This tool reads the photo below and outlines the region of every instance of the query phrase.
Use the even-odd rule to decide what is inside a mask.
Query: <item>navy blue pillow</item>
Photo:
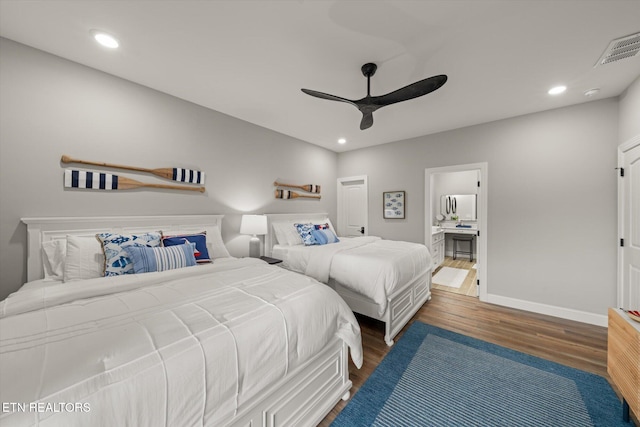
[[[162,237],[162,245],[166,247],[179,245],[183,245],[187,243],[195,243],[194,255],[197,263],[204,263],[211,262],[206,243],[206,231],[201,233]]]

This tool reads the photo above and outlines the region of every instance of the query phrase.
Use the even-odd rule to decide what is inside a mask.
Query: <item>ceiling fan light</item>
[[[119,43],[117,39],[110,35],[104,32],[92,30],[94,39],[101,45],[111,49],[115,49],[119,47]]]
[[[559,85],[561,86],[556,86],[550,89],[549,88],[548,94],[553,95],[558,95],[563,93],[566,91],[567,87],[563,85]]]

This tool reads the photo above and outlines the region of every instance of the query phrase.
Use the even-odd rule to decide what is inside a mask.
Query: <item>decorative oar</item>
[[[64,154],[61,159],[61,163],[74,163],[106,167],[129,170],[150,173],[157,176],[179,182],[182,182],[198,184],[204,184],[205,178],[205,173],[198,170],[185,169],[181,168],[159,168],[153,169],[99,162],[88,161],[72,158]]]
[[[174,185],[147,183],[142,182],[112,174],[70,169],[65,169],[64,178],[64,186],[68,188],[96,189],[99,190],[125,190],[146,187],[187,191],[193,191],[204,192],[206,187],[190,187]]]
[[[274,181],[274,186],[288,187],[293,188],[298,188],[311,193],[320,193],[321,191],[321,186],[319,185],[310,184],[304,185],[298,185],[282,183],[276,181],[275,183]]]
[[[279,189],[275,190],[275,198],[282,199],[308,198],[319,199],[322,197],[319,195],[305,195],[297,193],[292,191],[286,190],[277,190]]]

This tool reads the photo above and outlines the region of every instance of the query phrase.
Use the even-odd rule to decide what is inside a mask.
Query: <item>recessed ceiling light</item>
[[[562,85],[560,86],[556,86],[552,88],[548,91],[548,94],[553,95],[557,95],[562,93],[566,91],[567,87]]]
[[[346,139],[344,138],[340,138],[339,140],[338,138],[338,143],[340,144],[344,144],[346,143]]]
[[[588,97],[591,97],[597,94],[600,90],[599,88],[592,88],[594,89],[590,89],[584,92],[584,95]]]
[[[115,49],[119,47],[119,43],[117,39],[110,35],[102,31],[92,30],[93,37],[97,42],[103,46],[111,49]]]

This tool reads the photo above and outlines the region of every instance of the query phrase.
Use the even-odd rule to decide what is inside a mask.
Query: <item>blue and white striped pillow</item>
[[[133,262],[133,272],[136,274],[175,269],[197,265],[194,254],[195,243],[190,243],[186,244],[166,247],[137,247],[131,246],[124,248]]]

